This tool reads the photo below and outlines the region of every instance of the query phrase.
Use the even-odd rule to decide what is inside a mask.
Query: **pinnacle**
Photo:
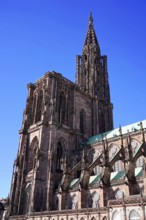
[[[90,27],[93,23],[92,11],[90,11],[89,24]]]

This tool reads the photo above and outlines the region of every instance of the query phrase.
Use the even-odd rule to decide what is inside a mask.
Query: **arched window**
[[[129,220],[140,220],[140,217],[136,210],[132,210],[130,213],[129,218]]]
[[[89,208],[92,208],[92,195],[88,190],[86,193],[86,199],[87,203],[86,201],[87,205],[85,205]]]
[[[100,166],[96,166],[94,170],[95,170],[95,174],[98,175],[100,175],[102,168]]]
[[[63,171],[63,166],[62,168],[63,164],[63,147],[61,142],[59,141],[57,145],[57,151],[56,166],[56,171],[60,173],[61,172]]]
[[[107,219],[106,215],[104,218],[103,216],[103,220],[107,220]]]
[[[82,89],[85,93],[87,91],[86,78],[86,68],[84,65],[84,70],[82,76],[81,82],[82,88]],[[85,54],[84,59],[85,64],[87,60],[87,56]]]
[[[116,145],[115,144],[111,144],[109,147],[110,151],[109,149],[109,157],[110,161],[115,157],[118,152],[120,148]]]
[[[33,97],[32,110],[32,124],[35,123],[35,119],[36,109],[36,95],[35,93]]]
[[[117,160],[119,161],[116,161],[112,168],[113,168],[113,170],[114,172],[123,170],[122,165],[122,164],[121,160]]]
[[[143,156],[141,156],[137,159],[136,163],[136,167],[142,167],[144,163],[144,161]]]
[[[76,194],[75,193],[72,197],[72,208],[73,210],[77,209],[78,205],[78,198]]]
[[[100,175],[101,171],[102,171],[102,167],[98,165],[94,168],[94,171],[95,175]],[[93,161],[94,161],[99,157],[101,153],[100,152],[96,150],[93,156]]]
[[[119,189],[115,190],[115,195],[116,199],[122,199],[124,195],[123,191],[122,191],[118,188]]]
[[[35,156],[36,158],[36,152],[38,148],[38,140],[36,136],[31,143],[28,149],[27,154],[27,173],[34,169],[34,168],[36,164],[34,163],[36,163],[35,158],[36,160]]]
[[[116,211],[113,213],[112,220],[121,220],[121,216],[119,212],[117,211]]]
[[[32,186],[31,184],[27,184],[25,190],[24,190],[23,205],[23,214],[26,214],[28,211],[30,203],[30,197]]]
[[[83,135],[86,133],[86,116],[84,110],[81,110],[80,115],[80,134]]]
[[[66,116],[66,98],[64,93],[63,90],[60,94],[59,110],[59,122],[65,124]]]
[[[100,198],[98,193],[97,192],[93,192],[92,197],[92,208],[97,208],[99,204],[99,200]]]
[[[59,200],[57,193],[57,191],[54,195],[54,202],[53,200],[54,204],[53,205],[55,210],[58,210],[58,206]]]
[[[91,220],[96,220],[96,218],[94,217],[92,217]]]
[[[38,95],[37,104],[36,111],[36,115],[35,122],[37,122],[41,121],[42,110],[43,98],[43,91],[41,90]]]
[[[132,153],[134,157],[138,151],[138,149],[139,149],[141,145],[139,141],[135,139],[131,139],[131,143]]]
[[[101,133],[105,132],[105,120],[103,111],[100,110],[99,113],[99,133]]]

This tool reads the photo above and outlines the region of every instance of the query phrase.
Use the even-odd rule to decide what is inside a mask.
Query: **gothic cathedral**
[[[145,135],[146,121],[113,130],[113,106],[110,100],[110,91],[108,77],[107,56],[101,55],[100,48],[94,29],[92,14],[90,14],[88,28],[83,47],[82,55],[76,55],[76,83],[70,81],[55,71],[47,72],[44,76],[34,83],[27,84],[28,91],[28,95],[24,112],[21,131],[19,131],[20,137],[19,149],[15,163],[11,187],[10,201],[10,219],[24,219],[24,215],[29,219],[42,219],[46,220],[48,218],[64,220],[70,218],[71,220],[78,218],[82,220],[90,218],[99,219],[127,219],[121,216],[129,215],[125,210],[126,204],[134,204],[134,206],[141,201],[142,190],[146,192],[144,185],[145,181],[145,172],[144,167],[146,154]],[[141,212],[137,211],[137,215],[142,216]],[[136,197],[138,202],[135,204]]]

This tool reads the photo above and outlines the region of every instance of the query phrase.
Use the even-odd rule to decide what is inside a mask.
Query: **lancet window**
[[[61,142],[59,141],[57,145],[57,151],[56,166],[56,171],[58,172],[62,172],[63,170],[63,147]]]
[[[60,94],[59,110],[59,122],[65,124],[66,116],[66,111],[67,113],[66,108],[66,98],[64,93],[63,90]]]
[[[36,95],[35,93],[33,97],[32,110],[32,124],[35,123],[35,119],[36,107]]]
[[[36,154],[38,147],[38,141],[36,137],[35,137],[30,145],[28,149],[27,156],[27,173],[34,169],[34,168],[36,164],[34,163],[36,163],[35,158],[36,160]]]
[[[95,191],[92,195],[92,208],[97,208],[99,204],[99,200],[100,198],[98,193],[96,192]]]
[[[100,110],[99,113],[99,133],[101,133],[105,132],[105,120],[103,111]]]
[[[142,167],[144,164],[144,160],[143,156],[141,156],[137,159],[136,163],[136,167]]]
[[[116,171],[120,171],[124,169],[122,166],[122,164],[121,160],[117,160],[119,161],[116,161],[112,168],[113,168],[114,173]]]
[[[78,203],[78,198],[76,194],[74,194],[72,198],[72,209],[77,209]]]
[[[42,111],[43,99],[43,91],[41,90],[38,95],[37,102],[36,113],[35,122],[37,122],[41,120]]]
[[[86,116],[84,110],[81,110],[80,115],[80,134],[83,135],[86,133]]]

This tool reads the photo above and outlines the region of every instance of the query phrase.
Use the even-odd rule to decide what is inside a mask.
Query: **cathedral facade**
[[[127,219],[134,220],[146,219],[145,207],[146,197],[146,177],[145,168],[146,146],[145,142],[146,134],[146,121],[144,121],[116,129],[113,129],[113,105],[110,100],[110,91],[108,78],[107,59],[105,55],[101,55],[100,49],[94,29],[92,14],[90,15],[88,29],[83,47],[82,56],[76,56],[76,83],[71,82],[60,74],[53,71],[47,73],[34,84],[31,83],[27,85],[28,91],[28,95],[24,112],[21,130],[19,132],[20,136],[20,140],[17,158],[14,165],[14,169],[11,187],[9,213],[10,219],[59,220],[86,220]]]

